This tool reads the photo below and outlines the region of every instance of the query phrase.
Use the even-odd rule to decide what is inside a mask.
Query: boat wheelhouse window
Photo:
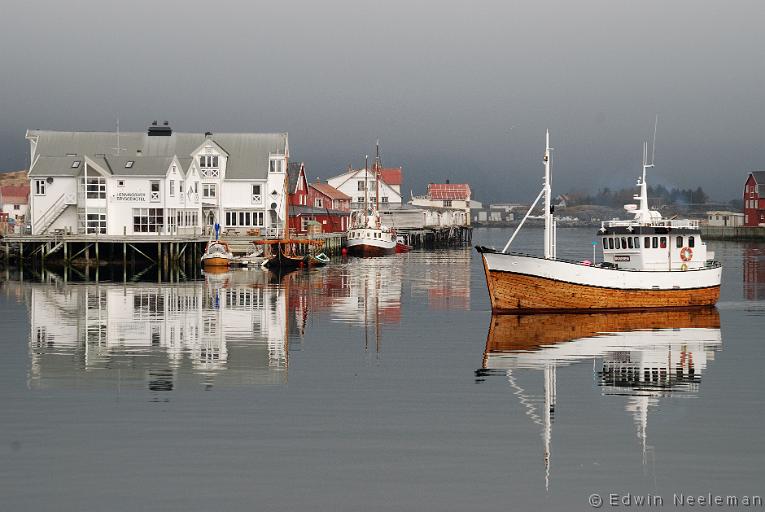
[[[693,236],[689,236],[688,241],[688,247],[694,248],[693,247],[695,246],[695,237]]]
[[[636,236],[635,238],[634,236],[634,247],[637,249],[641,248],[640,247],[640,238]]]
[[[614,242],[613,238],[609,238],[608,241],[608,248],[610,249],[614,249]]]
[[[667,237],[660,237],[660,248],[664,249],[667,248]]]
[[[676,239],[676,248],[682,248],[683,246],[683,237],[681,236],[677,236]]]
[[[621,245],[620,238],[616,237],[615,238],[615,248],[617,249],[621,249]]]
[[[609,248],[608,247],[607,242],[607,238],[603,238],[602,241],[604,250],[605,249]]]
[[[630,249],[634,248],[633,238],[631,237],[630,236],[627,240],[628,242],[628,246]]]
[[[650,237],[644,237],[644,248],[651,248]]]
[[[652,237],[652,248],[654,248],[655,249],[659,247],[658,244],[658,237],[654,237],[656,236]]]

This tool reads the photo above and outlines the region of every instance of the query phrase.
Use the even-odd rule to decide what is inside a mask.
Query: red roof
[[[0,187],[0,196],[2,197],[2,201],[7,204],[28,204],[28,200],[30,191],[30,185],[7,185]]]
[[[402,185],[402,168],[384,168],[380,169],[380,174],[382,179],[386,184],[391,185]]]
[[[343,200],[349,200],[352,198],[339,190],[332,186],[327,183],[323,183],[319,182],[310,184],[310,187],[312,187],[320,193],[332,199]]]
[[[434,184],[432,183],[428,185],[428,198],[435,200],[469,200],[471,192],[468,184]]]

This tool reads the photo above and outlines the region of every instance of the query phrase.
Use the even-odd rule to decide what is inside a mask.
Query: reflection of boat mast
[[[534,399],[528,396],[525,391],[517,382],[513,374],[511,369],[507,369],[506,374],[509,382],[520,402],[526,409],[526,415],[536,424],[543,427],[542,434],[544,446],[545,488],[549,489],[549,481],[551,461],[552,427],[556,402],[557,387],[556,380],[556,366],[551,364],[545,366],[544,373],[544,407],[541,418],[537,412],[534,403]]]

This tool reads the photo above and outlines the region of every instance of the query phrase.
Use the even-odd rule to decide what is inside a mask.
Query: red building
[[[309,186],[306,179],[304,163],[289,163],[287,171],[289,198],[289,228],[292,233],[303,235],[307,234],[312,224],[315,230],[323,233],[344,232],[348,227],[350,203],[351,198],[325,183],[319,183]]]
[[[765,226],[765,171],[754,171],[749,173],[745,186],[743,198],[744,202],[744,225],[753,227],[760,226]]]
[[[310,204],[317,208],[326,208],[346,212],[350,211],[350,207],[351,197],[345,194],[329,184],[321,182],[317,182],[309,185],[309,200]]]
[[[303,163],[293,162],[289,162],[287,170],[289,202],[290,205],[300,205],[305,206],[309,204],[309,189],[305,174],[305,168]]]

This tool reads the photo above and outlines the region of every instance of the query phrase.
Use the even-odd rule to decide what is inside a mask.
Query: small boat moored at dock
[[[201,261],[203,268],[226,268],[233,264],[234,257],[227,242],[220,240],[211,240],[207,245],[201,259]]]
[[[647,145],[643,145],[643,178],[639,180],[640,194],[634,197],[640,201],[640,205],[625,205],[625,209],[634,214],[634,219],[603,222],[597,236],[603,245],[603,263],[596,265],[592,262],[570,261],[556,258],[556,230],[551,201],[549,131],[544,156],[545,173],[544,188],[502,251],[480,246],[476,247],[482,258],[493,312],[541,312],[575,310],[617,310],[639,308],[684,308],[714,305],[719,298],[722,269],[702,240],[697,220],[662,219],[659,212],[648,209],[646,169],[654,165],[647,163]],[[544,194],[544,257],[508,252],[509,247],[524,222]]]

